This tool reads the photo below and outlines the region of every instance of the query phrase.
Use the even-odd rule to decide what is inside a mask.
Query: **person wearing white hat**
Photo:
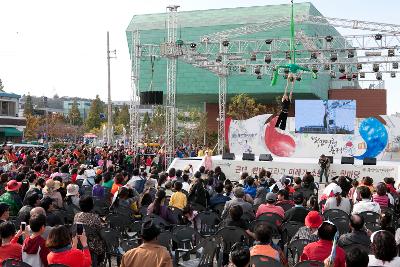
[[[67,186],[67,190],[66,199],[67,204],[72,204],[78,207],[79,207],[79,186],[75,184],[70,184]]]
[[[345,197],[342,197],[342,191],[341,187],[335,184],[333,184],[337,186],[332,186],[331,192],[327,195],[328,197],[325,204],[324,209],[325,211],[331,209],[339,209],[347,213],[348,214],[350,214],[351,210],[351,204],[349,199]]]
[[[56,191],[61,187],[61,183],[58,181],[51,179],[50,179],[46,181],[46,184],[44,188],[43,189],[43,198],[45,197],[49,197],[54,200],[54,204],[56,207],[57,208],[63,208],[63,200],[60,192]]]

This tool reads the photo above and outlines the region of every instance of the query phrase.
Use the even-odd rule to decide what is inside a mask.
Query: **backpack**
[[[143,193],[145,185],[146,179],[142,178],[144,177],[139,177],[140,179],[135,181],[135,189],[139,194]]]
[[[43,263],[42,262],[40,257],[40,253],[41,247],[39,247],[38,250],[39,251],[35,254],[30,254],[26,253],[22,248],[22,261],[30,265],[31,266],[40,267],[44,267]]]

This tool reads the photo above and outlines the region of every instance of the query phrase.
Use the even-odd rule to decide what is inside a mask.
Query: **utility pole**
[[[112,111],[111,92],[111,87],[110,68],[110,60],[111,58],[116,58],[116,50],[110,51],[109,42],[109,33],[107,30],[107,56],[108,76],[108,97],[107,114],[108,118],[107,123],[107,145],[111,145],[113,137],[112,122]],[[109,56],[112,52],[114,55],[113,57]]]

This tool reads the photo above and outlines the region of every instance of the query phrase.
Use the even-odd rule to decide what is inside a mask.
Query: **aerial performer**
[[[292,96],[294,85],[295,80],[293,76],[294,75],[290,73],[288,76],[287,80],[287,84],[285,88],[284,95],[282,96],[281,105],[281,110],[277,121],[275,125],[275,127],[282,129],[280,130],[285,130],[286,128],[286,123],[290,106],[292,100]],[[291,88],[289,96],[287,95],[287,91],[289,84],[290,81],[291,83]]]
[[[295,39],[294,14],[293,1],[294,0],[291,0],[291,20],[290,29],[291,33],[290,42],[290,63],[283,65],[279,65],[275,66],[272,79],[271,82],[271,86],[274,86],[276,84],[279,74],[279,69],[285,69],[289,71],[289,74],[292,74],[292,77],[295,78],[294,75],[298,73],[299,71],[306,72],[311,72],[314,79],[318,78],[317,77],[316,73],[313,72],[309,69],[302,66],[296,64],[296,59],[295,54],[296,56]]]

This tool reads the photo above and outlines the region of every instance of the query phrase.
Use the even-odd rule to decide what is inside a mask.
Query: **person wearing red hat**
[[[10,180],[5,188],[6,192],[0,196],[0,203],[4,203],[8,205],[9,207],[10,212],[10,216],[16,216],[21,208],[22,208],[22,202],[20,197],[18,193],[19,188],[20,188],[22,183],[15,180]]]
[[[291,241],[293,241],[299,239],[307,239],[312,241],[312,242],[320,240],[317,234],[317,233],[319,226],[322,224],[323,220],[321,215],[316,211],[310,211],[306,217],[305,218],[305,226],[301,227],[294,236],[293,236]]]

